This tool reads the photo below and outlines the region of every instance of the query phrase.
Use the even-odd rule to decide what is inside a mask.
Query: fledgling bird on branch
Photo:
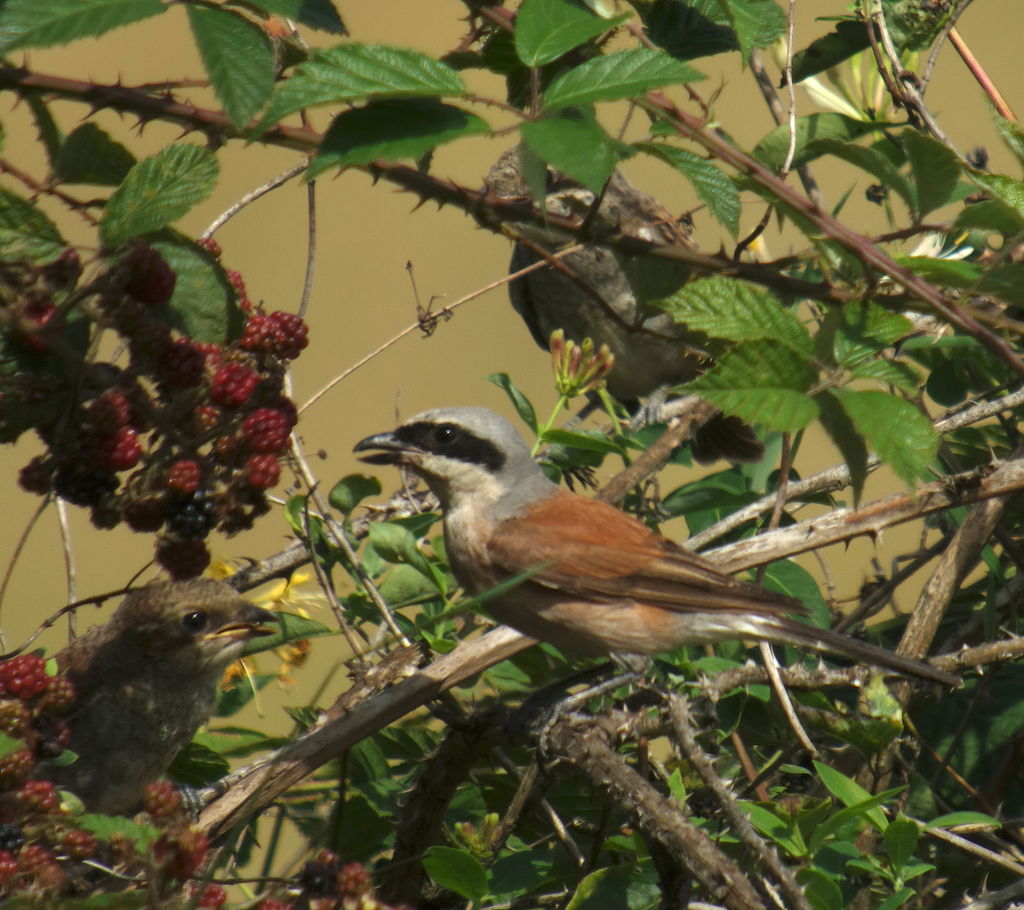
[[[612,506],[566,491],[549,480],[531,456],[530,450],[511,424],[489,409],[464,407],[432,410],[414,416],[393,431],[368,437],[354,447],[368,463],[402,465],[421,475],[442,504],[446,552],[455,575],[470,594],[479,594],[527,572],[527,579],[485,602],[488,612],[529,636],[584,653],[654,654],[683,645],[750,639],[790,644],[833,653],[900,673],[954,686],[960,680],[929,665],[788,617],[807,611],[798,601],[731,578],[702,557],[688,552]]]
[[[213,711],[218,683],[226,667],[239,656],[246,641],[255,636],[272,633],[262,625],[276,621],[275,615],[251,604],[225,583],[207,578],[181,582],[158,582],[130,592],[109,621],[75,640],[55,656],[60,670],[66,673],[75,687],[75,706],[69,718],[71,750],[79,756],[73,764],[53,768],[52,780],[79,796],[90,811],[114,814],[130,812],[140,804],[145,785],[160,777]]]
[[[704,336],[689,330],[649,302],[670,296],[689,280],[692,270],[685,263],[648,256],[631,257],[599,243],[585,243],[580,250],[567,254],[509,284],[509,297],[539,346],[547,351],[552,333],[558,328],[577,343],[590,336],[596,347],[607,344],[615,359],[606,381],[609,392],[632,411],[646,398],[662,398],[669,387],[690,381],[712,365]],[[688,232],[656,199],[631,185],[619,172],[613,172],[594,218],[598,229],[619,231],[651,242],[694,248]],[[721,457],[736,461],[759,461],[765,451],[751,428],[736,418],[718,416],[704,426],[692,443],[696,459],[705,464]],[[546,194],[541,207],[550,214],[589,217],[597,194],[548,167]],[[521,237],[514,247],[509,269],[512,273],[544,259],[570,243],[566,238],[537,226],[515,225]],[[532,195],[521,171],[519,146],[505,150],[484,179],[487,189],[503,199],[529,201]]]

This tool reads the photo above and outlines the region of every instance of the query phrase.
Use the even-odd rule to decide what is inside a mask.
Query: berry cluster
[[[73,249],[46,265],[0,264],[0,306],[10,331],[0,331],[0,441],[10,441],[26,429],[35,428],[47,450],[21,468],[20,486],[39,495],[53,494],[90,511],[94,524],[105,529],[123,522],[137,532],[157,533],[157,559],[175,579],[198,575],[210,561],[204,538],[214,529],[230,535],[249,528],[268,508],[265,492],[280,481],[282,454],[298,419],[294,404],[283,394],[285,366],[308,345],[308,328],[300,317],[279,311],[265,314],[249,300],[243,279],[237,272],[223,271],[247,320],[238,338],[221,345],[179,332],[173,305],[177,276],[157,249],[141,241],[122,253],[91,284],[77,286],[83,269]],[[126,359],[115,364],[88,360],[101,331],[114,332]],[[217,243],[209,239],[200,243],[215,260],[221,256]]]
[[[39,902],[73,896],[83,897],[121,887],[124,880],[149,870],[154,893],[169,894],[181,888],[194,876],[208,853],[208,838],[192,828],[177,790],[166,780],[147,785],[142,818],[159,832],[150,857],[140,851],[145,840],[132,840],[122,834],[107,835],[105,840],[89,829],[88,816],[78,817],[72,796],[60,792],[46,776],[46,762],[59,756],[68,742],[68,728],[64,717],[74,706],[75,692],[65,676],[49,676],[43,658],[30,653],[0,663],[0,732],[20,745],[0,756],[0,904],[15,894]],[[218,907],[223,903],[222,891],[211,886],[201,897],[198,906]],[[112,879],[97,872],[97,868],[110,868],[126,879]]]
[[[395,906],[386,904],[375,897],[370,873],[366,866],[358,862],[343,863],[337,853],[322,849],[314,859],[306,863],[292,885],[287,888],[284,894],[265,898],[257,906],[257,910],[290,910],[301,907],[347,910],[408,910],[405,905]]]

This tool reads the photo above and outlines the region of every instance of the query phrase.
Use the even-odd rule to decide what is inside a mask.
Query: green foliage
[[[64,44],[80,38],[99,35],[116,28],[160,14],[166,9],[160,0],[55,0],[41,4],[33,0],[6,0],[0,11],[0,52],[5,53],[20,47],[45,47]]]
[[[573,0],[525,0],[518,14],[515,35],[515,49],[520,60],[527,66],[536,67],[553,61],[582,43],[601,34],[625,20],[625,16],[612,20],[604,20]]]
[[[135,237],[161,229],[184,215],[212,192],[219,174],[217,158],[205,148],[190,143],[170,146],[134,165],[108,201],[100,225],[100,236],[106,246],[113,248]]]

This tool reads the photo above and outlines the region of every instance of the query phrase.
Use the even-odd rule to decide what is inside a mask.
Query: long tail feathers
[[[924,662],[906,657],[851,637],[786,618],[765,617],[766,637],[772,640],[782,641],[844,656],[854,660],[878,666],[905,676],[917,677],[948,686],[959,687],[962,681],[955,675],[939,670]]]

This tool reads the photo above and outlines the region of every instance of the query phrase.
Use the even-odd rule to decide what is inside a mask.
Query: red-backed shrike
[[[508,421],[488,409],[467,407],[432,410],[414,416],[393,431],[365,438],[354,447],[370,463],[406,466],[422,477],[441,502],[447,555],[457,579],[473,595],[527,572],[527,579],[485,603],[489,613],[524,633],[566,649],[589,653],[653,654],[684,645],[743,639],[767,640],[832,652],[901,673],[955,686],[958,678],[925,664],[791,618],[786,614],[806,612],[800,602],[731,578],[702,557],[688,552],[610,505],[565,491],[545,477],[523,440]]]

